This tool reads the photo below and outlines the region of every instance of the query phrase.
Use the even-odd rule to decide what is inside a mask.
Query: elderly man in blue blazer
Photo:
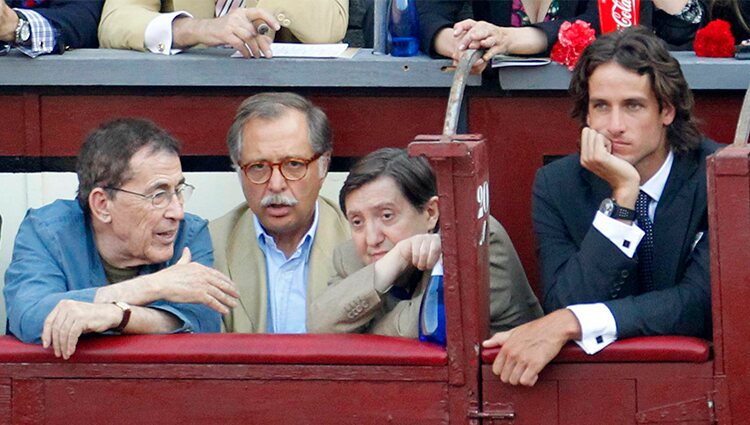
[[[503,345],[492,368],[504,383],[534,385],[542,368],[555,357],[564,344],[572,339],[591,355],[618,338],[669,334],[711,337],[709,254],[707,227],[706,159],[719,145],[701,136],[692,113],[693,99],[678,63],[668,52],[664,43],[642,27],[604,35],[586,49],[573,73],[570,90],[575,103],[572,115],[582,122],[581,151],[539,169],[533,188],[533,220],[541,266],[545,317],[494,336],[483,344],[487,347]]]
[[[33,57],[48,53],[62,54],[67,48],[98,48],[97,29],[104,0],[0,0],[0,52],[6,52],[11,48],[17,48],[28,56]]]

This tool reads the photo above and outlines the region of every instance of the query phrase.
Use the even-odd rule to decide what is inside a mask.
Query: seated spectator
[[[476,66],[481,68],[496,54],[533,55],[548,52],[557,40],[558,32],[562,22],[580,19],[590,23],[599,32],[598,2],[587,0],[501,0],[492,2],[451,0],[418,0],[422,49],[432,56],[445,56],[458,59],[462,50],[483,48],[487,50]],[[671,45],[688,48],[703,19],[703,9],[699,0],[642,0],[640,11],[641,24],[652,28]]]
[[[200,44],[206,46],[229,45],[241,52],[245,57],[260,57],[261,51],[266,57],[271,58],[270,45],[272,41],[297,41],[305,43],[329,43],[341,41],[345,34],[348,22],[348,0],[177,0],[160,2],[145,0],[106,0],[99,29],[99,37],[102,47],[137,50],[165,54],[174,54],[184,49]],[[259,29],[264,22],[269,28]]]
[[[345,219],[335,202],[319,195],[328,171],[333,145],[333,134],[327,117],[321,109],[295,93],[259,93],[245,100],[238,109],[227,137],[228,150],[245,198],[244,202],[209,224],[214,250],[216,268],[229,276],[236,284],[241,295],[240,306],[222,317],[226,332],[251,333],[307,333],[311,301],[326,288],[328,279],[332,272],[331,254],[335,246],[349,238],[349,230]]]
[[[33,1],[11,0],[0,0],[0,54],[12,48],[16,48],[28,56],[36,57],[42,54],[54,53],[61,54],[68,48],[94,48],[98,47],[97,28],[104,0],[39,0]]]
[[[739,44],[744,40],[750,40],[750,0],[712,0],[709,4],[709,20],[722,19],[730,23],[732,33],[735,39],[735,44]]]
[[[236,305],[237,292],[228,278],[212,268],[213,257],[207,221],[184,212],[183,205],[194,189],[182,175],[178,142],[151,122],[126,118],[105,124],[90,134],[82,147],[77,166],[79,185],[77,200],[58,200],[42,208],[29,210],[17,233],[12,259],[5,276],[4,292],[10,332],[24,342],[42,343],[45,348],[52,347],[56,356],[67,359],[74,353],[79,336],[88,333],[132,333],[219,332],[221,315]]]
[[[693,113],[693,97],[676,59],[669,54],[665,43],[641,26],[603,35],[585,49],[573,72],[569,90],[574,101],[573,116],[581,121],[580,154],[569,155],[538,170],[534,184],[532,215],[537,241],[546,316],[506,332],[500,332],[484,343],[485,347],[502,346],[492,368],[502,381],[512,384],[534,385],[538,374],[571,339],[592,355],[617,339],[650,335],[683,335],[711,338],[711,300],[707,214],[706,157],[720,147],[700,134]]]
[[[409,157],[403,149],[384,148],[365,156],[351,170],[340,193],[339,201],[352,229],[352,240],[339,245],[333,252],[334,274],[327,289],[312,304],[310,332],[360,332],[417,338],[420,304],[433,268],[441,254],[441,241],[438,232],[439,213],[436,180],[427,160],[422,157]],[[494,218],[490,217],[489,235],[490,267],[490,327],[493,332],[510,328],[542,316],[542,310],[529,285],[518,256],[505,230]]]

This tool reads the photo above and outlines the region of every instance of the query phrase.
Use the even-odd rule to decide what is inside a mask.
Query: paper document
[[[549,64],[551,62],[550,58],[530,57],[503,55],[495,55],[492,59],[492,68],[512,66],[540,66]]]
[[[348,44],[344,43],[328,44],[313,44],[291,43],[271,43],[271,50],[274,57],[289,57],[312,58],[336,58],[341,56],[347,50]],[[232,57],[243,57],[237,50],[232,55]]]

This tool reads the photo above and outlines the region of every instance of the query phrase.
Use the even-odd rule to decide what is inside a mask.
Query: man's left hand
[[[71,300],[61,300],[45,319],[42,334],[42,341],[44,349],[52,346],[56,357],[62,357],[67,360],[75,351],[79,337],[83,334],[91,332],[104,332],[117,326],[122,319],[122,310],[113,304],[109,303],[90,303]]]
[[[4,0],[0,0],[0,41],[10,43],[15,41],[15,33],[19,18],[15,11],[6,4]]]
[[[569,340],[580,339],[581,335],[580,325],[576,317],[570,310],[561,309],[541,318],[504,332],[497,333],[481,345],[486,348],[502,346],[493,363],[492,369],[494,374],[499,376],[502,382],[517,385],[533,386],[537,382],[539,372],[558,354],[561,349]]]

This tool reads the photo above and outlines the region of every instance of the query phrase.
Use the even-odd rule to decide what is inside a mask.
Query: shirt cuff
[[[166,55],[172,55],[181,52],[183,49],[172,49],[172,43],[173,39],[172,22],[178,17],[184,16],[192,18],[192,15],[183,11],[176,11],[178,12],[164,13],[160,14],[147,25],[144,35],[144,43],[146,48],[150,51],[154,53]]]
[[[645,232],[636,225],[628,225],[616,219],[614,219],[600,212],[597,212],[594,220],[593,225],[599,232],[614,244],[629,258],[633,257],[638,245],[645,234]]]
[[[594,304],[581,304],[568,306],[567,309],[573,312],[580,324],[582,333],[582,339],[574,341],[588,354],[594,354],[606,347],[617,339],[617,332],[615,319],[608,307],[602,303],[596,303]]]
[[[18,46],[19,50],[28,56],[33,58],[43,54],[51,53],[54,49],[56,44],[56,31],[49,21],[37,12],[30,10],[26,10],[14,9],[23,15],[29,21],[31,33],[31,46]]]

